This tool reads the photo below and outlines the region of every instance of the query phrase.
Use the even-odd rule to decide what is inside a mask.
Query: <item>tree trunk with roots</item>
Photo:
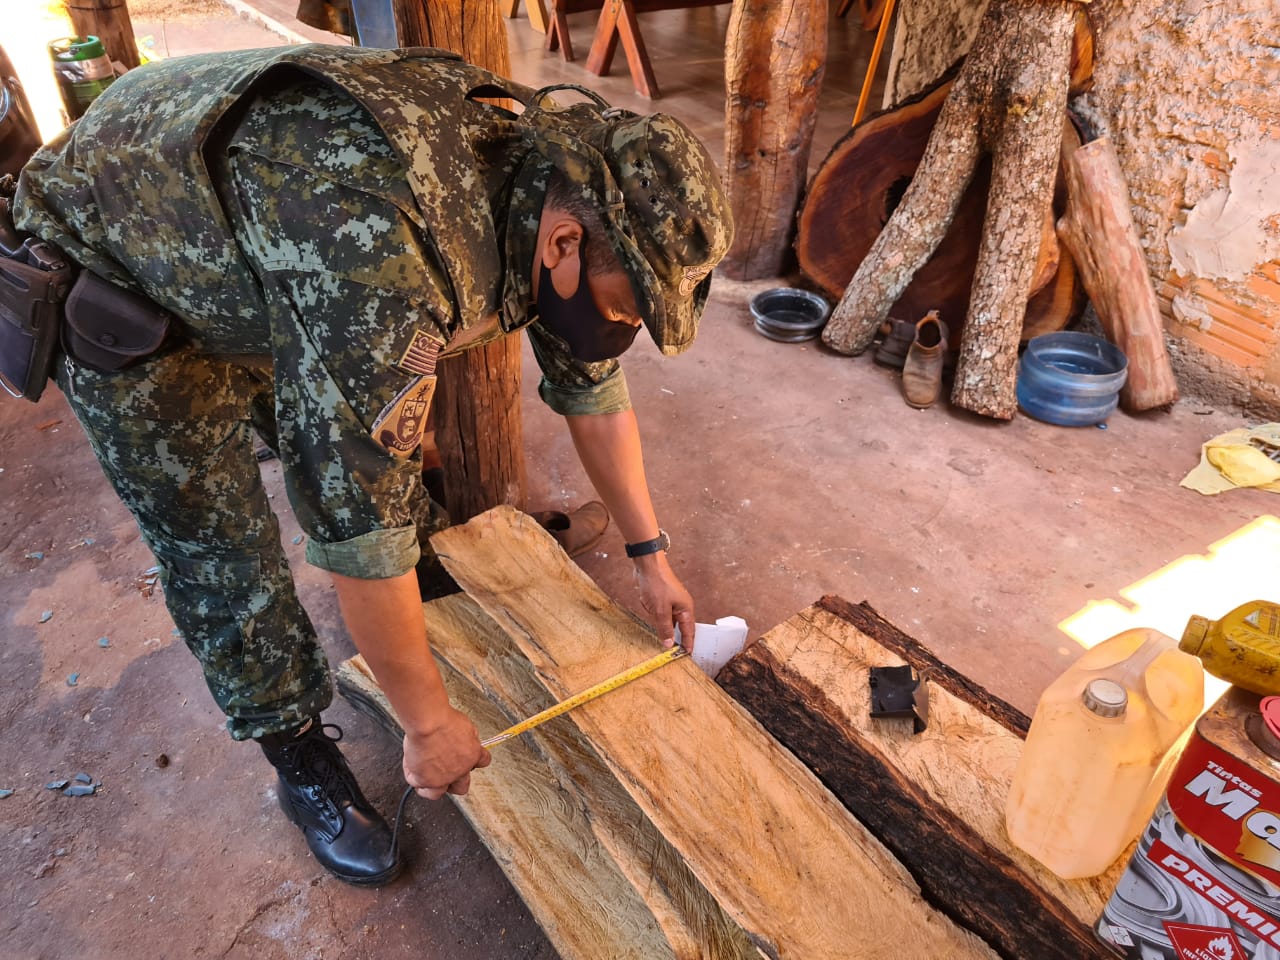
[[[520,398],[521,374],[520,337],[508,336],[441,362],[433,405],[435,437],[445,475],[445,498],[452,522],[459,523],[501,503],[523,508],[527,497]],[[510,73],[509,43],[497,0],[397,0],[396,16],[401,41],[404,46],[428,46],[455,51],[472,63],[504,76]]]
[[[866,349],[894,303],[945,236],[982,154],[991,154],[991,187],[951,400],[954,405],[993,418],[1010,420],[1016,411],[1015,381],[1019,337],[1057,172],[1070,75],[1072,41],[1078,4],[1072,0],[992,0],[970,51],[941,112],[915,177],[847,288],[822,335],[826,344],[843,353],[856,354]]]

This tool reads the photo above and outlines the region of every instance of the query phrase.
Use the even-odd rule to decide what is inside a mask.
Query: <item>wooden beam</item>
[[[97,36],[102,41],[109,58],[129,69],[139,66],[140,59],[129,13],[125,0],[67,0],[66,8],[77,36]]]
[[[827,0],[737,0],[733,6],[726,38],[725,178],[736,227],[734,241],[719,269],[733,279],[748,280],[785,275],[795,262],[792,247],[795,231],[796,211],[808,177],[808,162],[826,62],[828,10]]]
[[[524,506],[527,484],[523,447],[523,427],[520,400],[521,374],[521,338],[508,336],[443,361],[438,368],[438,383],[432,410],[435,438],[443,468],[446,503],[452,521],[459,522],[500,503]],[[432,46],[460,53],[468,61],[505,77],[511,70],[506,30],[497,0],[396,0],[396,18],[403,46]]]
[[[1123,407],[1132,413],[1169,406],[1178,399],[1178,389],[1165,343],[1163,323],[1151,276],[1133,218],[1130,194],[1117,156],[1109,138],[1101,137],[1074,149],[1064,150],[1064,167],[1068,181],[1066,214],[1057,222],[1059,235],[1080,266],[1083,283],[1108,339],[1122,349],[1128,360],[1128,374],[1119,399]]]
[[[759,955],[740,929],[724,913],[609,772],[601,758],[572,723],[556,723],[535,736],[524,736],[503,745],[489,768],[473,775],[470,794],[454,800],[520,894],[563,960],[653,960],[657,958],[727,958],[755,960]],[[451,701],[471,717],[484,737],[552,702],[510,640],[474,602],[461,594],[424,605],[424,614]],[[337,672],[339,693],[398,737],[403,734],[390,706],[361,657],[342,663]]]
[[[1010,843],[1002,826],[1005,801],[1028,724],[1026,716],[951,669],[868,607],[828,597],[772,630],[728,664],[719,675],[719,683],[813,771],[909,869],[932,904],[1013,960],[1081,960],[1113,956],[1090,931],[1124,867],[1123,859],[1105,875],[1086,881],[1062,881]],[[928,728],[914,735],[912,721],[869,718],[869,671],[874,666],[893,666],[909,663],[928,683]]]
[[[526,735],[539,742],[570,725],[601,759],[601,766],[584,766],[581,747],[558,754],[575,775],[594,779],[604,769],[725,914],[765,957],[848,958],[853,943],[861,960],[899,960],[904,956],[963,958],[994,956],[986,945],[932,910],[902,866],[802,767],[688,660],[681,660]],[[557,700],[649,657],[657,648],[651,629],[609,600],[531,518],[502,506],[431,538],[446,568],[501,629],[538,687]],[[507,681],[487,677],[474,681],[495,699],[516,705],[520,714],[545,706],[506,688]],[[500,751],[489,771],[504,763]]]

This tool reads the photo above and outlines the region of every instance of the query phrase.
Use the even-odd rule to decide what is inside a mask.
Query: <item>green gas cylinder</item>
[[[83,115],[89,106],[115,79],[114,70],[100,38],[93,36],[63,38],[50,42],[48,46],[63,103],[69,119],[74,120]]]
[[[1263,696],[1280,695],[1280,603],[1257,600],[1239,606],[1217,621],[1192,615],[1184,631],[1178,647],[1182,650],[1200,658],[1206,671],[1237,686]]]

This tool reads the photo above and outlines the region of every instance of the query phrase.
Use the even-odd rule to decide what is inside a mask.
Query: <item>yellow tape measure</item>
[[[550,707],[512,726],[491,738],[484,740],[481,745],[486,748],[491,748],[535,727],[550,719],[561,715],[583,704],[619,688],[667,664],[688,655],[682,647],[676,645],[660,654],[617,674]]]

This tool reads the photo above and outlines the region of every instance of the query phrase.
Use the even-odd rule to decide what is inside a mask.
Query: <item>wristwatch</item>
[[[671,542],[669,536],[665,531],[660,529],[657,538],[637,543],[626,543],[624,547],[627,557],[636,558],[652,554],[661,551],[667,551],[670,547]]]

